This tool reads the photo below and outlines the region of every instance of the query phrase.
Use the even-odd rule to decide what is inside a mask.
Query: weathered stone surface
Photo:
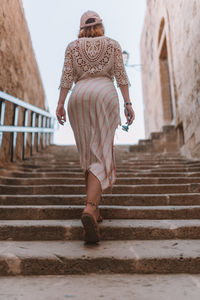
[[[9,185],[7,184],[16,185],[37,185],[42,184],[46,185],[55,184],[81,184],[81,185],[85,183],[85,179],[83,178],[59,178],[55,177],[47,178],[19,178],[5,177],[1,177],[0,180],[0,184]],[[129,176],[131,177],[118,177],[116,181],[116,184],[122,184],[120,185],[126,184],[124,185],[131,184],[135,185],[138,184],[175,184],[182,183],[180,184],[187,183],[200,183],[200,181],[199,177],[178,177],[174,178],[170,177],[163,177],[159,178],[155,177],[154,178],[150,177],[151,178],[145,177],[133,177]]]
[[[185,184],[157,184],[149,185],[151,184],[130,185],[132,184],[123,185],[117,184],[119,185],[114,186],[112,192],[116,194],[119,193],[129,193],[127,194],[133,193],[137,194],[146,193],[144,194],[180,193],[200,192],[200,183],[189,183]],[[85,185],[69,185],[65,184],[59,185],[53,184],[55,185],[20,185],[22,186],[14,185],[4,185],[0,184],[0,193],[3,194],[15,194],[15,193],[24,195],[33,194],[64,194],[62,193],[71,194],[80,194],[85,193]],[[111,193],[111,189],[109,188],[103,192],[106,193]]]
[[[15,185],[0,185],[0,193],[5,195],[14,194],[20,194],[24,195],[35,194],[43,194],[41,195],[50,194],[78,194],[84,194],[86,190],[84,185],[66,185],[61,185],[25,185],[21,186]],[[117,194],[118,193],[134,193],[141,194],[143,191],[145,194],[166,193],[166,192],[173,193],[177,193],[192,192],[192,186],[196,187],[196,185],[200,188],[200,184],[194,184],[174,185],[165,185],[160,185],[118,185],[113,188],[113,193]],[[111,193],[111,190],[107,189],[104,193]],[[195,191],[197,192],[200,190],[198,189]]]
[[[0,275],[64,274],[103,273],[171,273],[200,273],[199,249],[200,233],[200,166],[198,160],[189,160],[175,153],[128,153],[118,147],[116,154],[117,162],[117,180],[113,190],[104,191],[100,205],[100,213],[103,218],[103,222],[99,223],[101,238],[99,244],[93,245],[83,244],[83,229],[80,218],[86,199],[83,173],[77,160],[77,152],[72,148],[56,146],[51,146],[26,162],[15,163],[0,169],[0,261]]]
[[[144,25],[141,41],[141,53],[142,67],[143,91],[145,110],[145,130],[147,140],[150,136],[155,138],[154,132],[162,131],[163,125],[174,125],[176,130],[176,134],[172,132],[171,136],[166,143],[160,139],[160,146],[164,145],[168,146],[167,151],[175,150],[175,142],[183,155],[190,157],[200,157],[200,121],[199,117],[200,113],[200,93],[200,46],[199,48],[200,38],[199,32],[200,24],[200,17],[198,13],[200,9],[200,2],[197,0],[175,2],[174,0],[148,0]],[[146,150],[151,150],[146,145]],[[166,132],[168,128],[163,129]]]
[[[110,206],[108,205],[104,206],[100,205],[102,218],[111,219],[200,219],[200,205],[186,206],[171,206],[167,205],[163,206],[126,206],[114,205]],[[18,206],[10,206],[0,206],[0,220],[35,220],[50,219],[48,220],[57,219],[76,219],[81,217],[81,213],[85,206],[74,205],[66,206],[62,205],[46,206],[48,205],[42,206]]]
[[[170,273],[189,273],[191,274],[200,273],[200,240],[186,240],[177,239],[173,240],[154,240],[120,241],[102,241],[97,245],[88,245],[80,241],[36,241],[34,242],[2,241],[0,245],[0,275],[52,275],[96,273],[140,273],[144,274],[153,273],[165,274]],[[11,256],[13,261],[8,261]]]
[[[0,285],[1,295],[7,300],[19,299],[22,300],[51,300],[68,298],[85,300],[92,299],[120,300],[122,299],[131,300],[135,299],[144,300],[166,300],[166,296],[169,299],[186,300],[190,299],[195,300],[199,300],[199,289],[200,275],[196,274],[144,274],[97,274],[93,273],[91,274],[78,275],[42,276],[23,276],[1,277]]]
[[[130,206],[141,205],[149,206],[158,205],[200,205],[200,198],[199,193],[179,193],[175,194],[104,194],[101,201],[101,205],[117,205]],[[43,195],[39,194],[37,195],[0,195],[0,205],[33,205],[31,206],[38,205],[83,205],[85,202],[87,196],[79,194],[71,195],[62,194],[58,195]]]
[[[0,77],[0,90],[3,91],[24,101],[45,109],[45,96],[43,87],[34,52],[32,46],[30,35],[25,18],[21,0],[14,0],[10,1],[6,0],[1,0],[0,9],[0,64],[1,68]],[[0,153],[0,163],[10,160],[11,150],[11,133],[4,133],[3,138],[3,142]],[[5,123],[7,125],[11,125],[13,110],[13,105],[6,104]],[[21,159],[21,153],[22,135],[18,133],[16,148],[16,158]],[[20,108],[19,115],[19,125],[23,125],[23,112]],[[28,142],[27,153],[30,151],[29,144],[30,146],[30,138]],[[29,118],[29,125],[30,123],[30,116]]]
[[[124,219],[105,219],[100,225],[101,240],[139,240],[172,239],[200,239],[200,220],[195,219],[193,220],[154,220],[146,220],[132,219],[128,220]],[[33,241],[64,240],[83,240],[83,228],[80,220],[32,220],[11,220],[0,221],[0,240]]]

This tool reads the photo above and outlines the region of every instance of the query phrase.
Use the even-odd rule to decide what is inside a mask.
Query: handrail
[[[4,92],[0,91],[0,149],[3,141],[3,132],[12,132],[11,158],[11,162],[15,161],[15,152],[17,137],[17,133],[23,133],[22,154],[22,160],[27,159],[26,155],[27,141],[27,136],[29,132],[31,134],[30,155],[33,155],[35,143],[35,134],[37,134],[37,140],[36,149],[38,152],[42,146],[43,150],[48,145],[53,143],[54,133],[55,129],[54,127],[56,118],[48,112],[40,108],[29,103],[23,101]],[[12,120],[12,124],[6,125],[4,124],[5,120],[5,111],[7,102],[12,103],[14,107],[14,112]],[[19,126],[18,123],[19,108],[23,110],[23,126]],[[30,122],[31,126],[28,126],[29,122],[29,114],[31,114]],[[42,139],[42,142],[40,146],[40,139]]]
[[[16,105],[32,111],[41,115],[43,115],[47,117],[52,117],[52,115],[48,112],[36,106],[24,101],[19,99],[19,98],[14,97],[4,92],[0,91],[0,100],[5,100],[10,102]]]

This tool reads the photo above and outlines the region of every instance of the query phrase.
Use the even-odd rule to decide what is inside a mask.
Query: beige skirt
[[[111,186],[111,189],[116,180],[116,166],[114,152],[114,137],[116,129],[121,123],[118,94],[112,80],[106,77],[98,77],[92,78],[83,79],[77,82],[72,90],[68,103],[67,110],[71,127],[72,127],[79,155],[81,168],[85,171],[87,170],[92,172],[98,179],[101,185],[102,191]]]

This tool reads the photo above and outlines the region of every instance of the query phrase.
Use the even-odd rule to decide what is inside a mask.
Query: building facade
[[[147,0],[146,14],[144,24],[141,40],[141,46],[142,76],[144,105],[145,121],[145,130],[146,138],[148,138],[152,132],[159,132],[166,125],[174,125],[177,133],[177,137],[181,153],[189,157],[200,157],[200,13],[200,0]]]

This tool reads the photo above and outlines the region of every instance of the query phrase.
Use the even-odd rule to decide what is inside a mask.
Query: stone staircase
[[[85,244],[82,237],[82,225],[80,218],[85,203],[85,189],[83,172],[80,168],[78,155],[75,146],[57,146],[53,145],[24,162],[13,163],[0,168],[0,275],[54,275],[95,273],[100,274],[112,273],[169,274],[181,273],[200,274],[200,160],[189,160],[181,156],[176,152],[168,154],[154,153],[141,153],[129,152],[128,146],[115,146],[117,169],[117,181],[112,192],[109,188],[104,194],[100,207],[101,214],[104,219],[100,225],[101,239],[100,243],[96,245]]]
[[[182,139],[179,130],[173,125],[164,125],[166,126],[162,126],[162,130],[158,132],[151,132],[150,137],[151,138],[145,139],[140,139],[137,144],[131,145],[130,147],[130,151],[136,153],[173,153],[178,151],[178,153],[180,148],[181,150],[182,143]]]

